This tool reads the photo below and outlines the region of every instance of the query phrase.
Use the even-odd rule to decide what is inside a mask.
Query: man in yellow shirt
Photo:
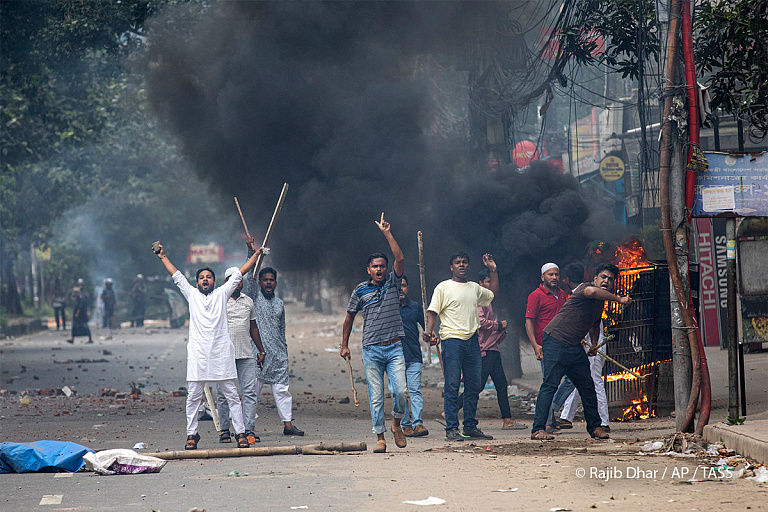
[[[446,421],[446,441],[463,441],[467,439],[493,439],[477,428],[476,412],[481,383],[482,358],[477,334],[480,324],[478,308],[490,305],[498,289],[499,283],[496,265],[491,254],[483,255],[483,262],[490,272],[490,289],[483,288],[477,283],[468,281],[470,257],[463,251],[452,255],[450,259],[450,269],[453,275],[452,279],[441,282],[435,289],[428,310],[428,324],[423,336],[425,341],[433,345],[441,342],[444,370],[444,409]],[[458,410],[458,398],[462,372],[464,379],[463,407],[464,411],[463,433],[459,433]],[[441,323],[438,338],[434,331],[435,323],[439,315]]]

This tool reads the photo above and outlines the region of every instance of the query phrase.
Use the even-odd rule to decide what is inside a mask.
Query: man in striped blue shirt
[[[362,310],[364,320],[362,341],[363,349],[363,362],[365,367],[370,407],[373,426],[373,433],[377,435],[377,444],[374,453],[386,453],[384,406],[384,372],[388,375],[393,397],[393,421],[391,428],[397,447],[404,448],[407,442],[400,424],[407,405],[407,393],[404,356],[401,342],[405,335],[400,314],[399,293],[404,266],[404,255],[390,231],[390,225],[381,214],[381,221],[376,223],[388,242],[394,257],[393,271],[388,273],[388,257],[382,253],[374,253],[368,259],[367,272],[371,279],[359,284],[352,293],[343,327],[341,357],[350,358],[349,339],[356,314]]]

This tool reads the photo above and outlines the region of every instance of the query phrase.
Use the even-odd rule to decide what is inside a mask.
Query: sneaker
[[[602,427],[597,427],[591,432],[591,437],[597,439],[609,439],[610,437],[604,430]]]
[[[492,440],[493,438],[492,436],[484,434],[479,428],[475,427],[463,427],[463,436],[468,438],[477,439],[481,439]]]
[[[413,432],[411,437],[421,437],[426,436],[430,433],[429,432],[423,424],[420,424],[413,428]]]
[[[260,442],[260,437],[257,435],[252,431],[246,431],[245,434],[248,441],[250,445]]]
[[[284,429],[283,434],[287,436],[302,436],[304,435],[304,431],[299,430],[295,425],[293,425],[289,428],[284,427]]]
[[[393,422],[390,429],[394,437],[395,443],[399,448],[403,448],[407,446],[407,442],[406,438],[402,429],[399,425],[395,426]]]
[[[457,428],[446,430],[445,441],[464,441],[469,438],[461,434]]]
[[[406,437],[412,437],[413,435],[414,430],[413,427],[409,426],[403,428],[403,432]]]

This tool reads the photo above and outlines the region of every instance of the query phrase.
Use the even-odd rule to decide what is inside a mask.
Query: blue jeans
[[[256,382],[256,369],[257,367],[255,358],[235,359],[237,375],[242,394],[242,406],[245,429],[249,431],[255,429],[256,407],[257,403]],[[222,431],[230,429],[230,418],[228,402],[221,390],[217,387],[217,402],[216,407]]]
[[[562,342],[545,333],[542,344],[543,354],[542,366],[543,370],[543,382],[538,394],[532,432],[545,429],[547,421],[547,416],[551,416],[551,409],[553,398],[563,376],[567,375],[580,394],[587,424],[587,431],[591,434],[595,428],[600,427],[600,419],[597,409],[597,400],[587,355],[581,345],[570,345]]]
[[[374,434],[381,434],[385,432],[385,420],[383,407],[384,401],[384,373],[386,372],[391,388],[393,400],[393,417],[402,418],[405,413],[407,405],[407,397],[405,363],[401,341],[387,345],[368,345],[363,347],[363,362],[365,367],[370,408]]]
[[[566,376],[563,380],[554,396],[551,408],[550,409],[550,414],[545,425],[549,426],[552,425],[554,416],[564,404],[567,399],[575,388],[575,386],[570,379]]]
[[[459,390],[462,374],[464,379],[463,408],[464,412],[463,428],[475,428],[478,423],[475,417],[477,408],[479,392],[481,391],[483,383],[481,383],[482,360],[477,333],[472,336],[466,340],[451,338],[441,341],[445,376],[444,395],[444,409],[446,421],[446,431],[459,428],[458,415],[458,402]]]
[[[401,424],[404,428],[409,426],[412,427],[423,424],[422,416],[423,406],[423,398],[421,389],[422,369],[423,365],[419,362],[405,362],[405,364],[408,395],[410,400],[410,413],[407,406]]]

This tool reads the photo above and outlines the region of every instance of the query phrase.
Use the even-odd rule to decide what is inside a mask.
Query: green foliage
[[[588,0],[579,2],[564,2],[573,8],[573,13],[560,29],[558,37],[563,54],[572,58],[580,65],[606,65],[621,74],[622,78],[637,79],[640,73],[640,58],[657,60],[660,48],[659,29],[655,14],[655,0]]]
[[[27,252],[30,243],[52,243],[52,261],[44,266],[46,285],[51,291],[57,276],[62,287],[69,287],[75,278],[87,278],[105,252],[116,254],[119,268],[109,269],[129,281],[134,274],[158,263],[148,248],[156,237],[168,241],[177,260],[184,260],[179,247],[186,247],[198,226],[208,224],[219,203],[208,195],[204,185],[193,179],[173,142],[148,109],[143,79],[145,21],[169,0],[39,0],[27,2],[0,2],[0,43],[4,51],[0,52],[0,124],[0,250],[0,267],[12,262],[20,270],[18,255]],[[0,284],[0,303],[15,314],[19,308],[8,306],[18,302],[11,274],[5,273]],[[78,212],[88,218],[88,227],[76,225]]]
[[[695,21],[695,50],[696,60],[701,69],[709,73],[706,81],[711,85],[712,105],[751,122],[751,135],[756,139],[763,139],[768,133],[768,0],[734,0],[724,1],[708,0],[698,6]]]

